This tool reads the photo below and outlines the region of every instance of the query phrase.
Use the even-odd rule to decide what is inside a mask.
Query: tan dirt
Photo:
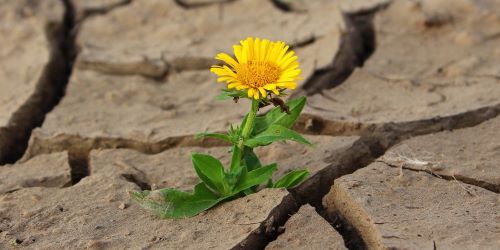
[[[5,165],[0,168],[0,194],[12,192],[23,188],[32,187],[64,187],[71,184],[71,170],[68,157],[67,152],[61,152],[54,154],[37,156],[30,160],[24,163]]]
[[[376,43],[376,50],[361,68],[357,70],[340,86],[316,95],[309,99],[306,111],[328,120],[354,122],[365,124],[413,121],[454,114],[497,104],[500,96],[499,79],[500,52],[495,38],[500,26],[500,15],[496,10],[500,9],[498,1],[412,1],[395,1],[385,10],[380,11],[374,19]]]
[[[138,181],[158,188],[171,187],[189,190],[199,181],[192,166],[191,157],[191,152],[210,154],[221,160],[224,166],[228,167],[230,162],[229,147],[206,148],[192,147],[170,149],[156,155],[146,155],[133,150],[122,149],[116,150],[95,150],[90,153],[90,174],[100,174],[108,176],[122,175],[132,177]],[[306,146],[294,142],[288,143],[278,143],[265,148],[256,149],[256,152],[263,164],[278,163],[278,170],[274,175],[275,180],[292,170],[301,169],[308,169],[312,175],[328,164],[321,156],[331,154],[336,151],[341,152],[351,145],[356,137],[336,138],[324,136],[306,136],[315,147]]]
[[[91,18],[84,23],[78,36],[78,42],[82,49],[77,62],[78,66],[112,74],[138,74],[155,78],[162,78],[168,72],[205,69],[215,63],[214,55],[221,52],[232,53],[232,45],[250,35],[275,40],[282,40],[290,44],[300,46],[295,50],[299,56],[304,78],[311,76],[314,70],[330,64],[339,48],[345,23],[339,10],[335,4],[331,3],[309,10],[310,14],[302,13],[286,13],[274,7],[270,0],[241,0],[228,2],[221,5],[215,4],[205,6],[201,8],[183,8],[173,1],[151,0],[146,2],[136,1],[125,7],[116,9],[105,16],[98,16]],[[287,29],[294,32],[280,32]],[[310,44],[302,48],[301,44]],[[146,20],[140,16],[147,16]]]
[[[14,146],[25,157],[15,163],[0,165],[0,249],[307,249],[353,249],[365,245],[370,249],[500,249],[499,145],[500,115],[500,5],[498,0],[343,0],[337,1],[237,0],[68,0],[66,7],[63,1],[0,0],[0,163],[18,160],[11,153]],[[305,135],[315,146],[309,147],[295,143],[279,143],[255,150],[264,164],[279,163],[274,180],[295,169],[307,168],[312,176],[298,188],[289,190],[265,189],[253,195],[227,202],[192,218],[176,220],[160,219],[131,202],[127,191],[171,187],[190,190],[198,181],[191,165],[190,155],[193,151],[214,154],[227,166],[229,162],[228,145],[214,140],[194,140],[194,133],[206,131],[224,132],[231,123],[238,123],[250,106],[247,100],[218,102],[214,100],[222,87],[208,70],[218,52],[232,53],[231,46],[248,36],[256,36],[290,43],[299,57],[304,78],[292,95],[308,94],[308,103],[296,129],[315,135]],[[77,59],[72,59],[73,47],[77,47]],[[23,147],[31,133],[28,149]]]
[[[341,236],[338,232],[334,230],[330,224],[326,221],[316,212],[314,208],[309,205],[305,205],[300,208],[300,210],[289,219],[285,225],[285,232],[279,236],[276,240],[270,243],[266,248],[267,250],[284,249],[315,249],[319,250],[321,249],[342,250],[347,249]]]
[[[172,140],[179,137],[188,136],[187,140],[194,142],[194,134],[205,131],[225,131],[230,123],[238,123],[250,103],[243,100],[237,105],[228,101],[224,102],[216,101],[215,97],[219,91],[213,84],[213,79],[208,71],[200,72],[187,72],[178,74],[170,78],[167,83],[161,83],[138,76],[119,76],[105,75],[92,71],[75,70],[70,81],[65,97],[55,110],[48,114],[42,127],[33,132],[31,145],[26,157],[30,157],[40,152],[55,151],[42,145],[48,141],[66,141],[57,145],[66,145],[73,141],[78,141],[73,146],[87,149],[105,147],[118,147],[122,145],[130,145],[144,152],[156,151],[171,147]]]
[[[240,243],[254,231],[258,229],[260,225],[287,194],[285,190],[267,189],[253,195],[224,204],[196,217],[179,220],[163,220],[145,211],[130,200],[127,191],[139,189],[136,185],[120,178],[96,174],[84,179],[74,186],[62,189],[52,188],[27,188],[0,196],[0,213],[1,223],[0,248],[5,249],[17,240],[19,247],[27,247],[33,249],[131,249],[153,248],[158,249],[196,249],[217,248],[228,249]]]
[[[359,232],[369,249],[433,249],[435,243],[437,249],[496,249],[500,243],[500,222],[499,218],[500,204],[499,195],[478,187],[441,179],[424,172],[419,172],[404,170],[402,177],[399,170],[390,167],[382,163],[373,163],[367,167],[337,179],[330,192],[324,199],[324,204],[330,214],[338,213],[353,225]],[[466,189],[471,190],[476,194],[472,197]]]
[[[31,125],[24,121],[31,119],[24,113],[33,111],[27,108],[34,103],[39,103],[38,96],[42,90],[36,88],[46,79],[45,72],[51,59],[51,45],[48,39],[48,28],[62,22],[64,8],[61,3],[55,0],[44,1],[36,4],[29,5],[27,0],[14,1],[2,0],[0,4],[0,44],[3,44],[0,48],[0,162],[4,162],[13,146],[12,140],[21,136],[26,128]]]
[[[391,149],[382,157],[378,161],[384,162],[394,167],[425,171],[448,178],[454,178],[472,184],[486,188],[495,192],[500,192],[500,168],[499,164],[500,160],[500,116],[478,126],[452,131],[446,131],[434,134],[412,138]]]
[[[121,7],[119,6],[125,5],[132,0],[73,0],[72,3],[76,13],[74,14],[76,15],[75,19],[78,21],[83,21],[83,19],[91,15],[101,14],[110,11],[114,8]]]

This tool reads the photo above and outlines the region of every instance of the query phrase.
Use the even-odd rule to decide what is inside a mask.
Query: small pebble
[[[122,202],[119,206],[119,209],[123,209],[122,210],[126,208],[127,208],[127,204],[123,203]]]

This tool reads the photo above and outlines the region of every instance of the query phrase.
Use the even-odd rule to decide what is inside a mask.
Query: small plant
[[[301,73],[297,57],[284,42],[248,38],[233,46],[236,59],[224,53],[217,54],[216,59],[223,61],[226,65],[220,66],[216,65],[211,67],[211,71],[219,76],[218,81],[227,83],[227,88],[218,96],[218,100],[234,99],[235,103],[240,98],[250,98],[252,107],[239,126],[231,125],[226,134],[216,133],[199,133],[196,138],[210,137],[226,141],[232,144],[231,150],[232,156],[230,165],[226,169],[219,160],[207,154],[192,153],[192,162],[200,181],[194,188],[193,192],[186,192],[175,189],[168,188],[152,191],[131,192],[131,197],[142,206],[165,218],[178,218],[194,216],[222,202],[254,193],[261,184],[265,184],[269,188],[290,188],[297,185],[309,176],[308,170],[293,170],[273,183],[272,176],[277,169],[277,164],[262,165],[253,149],[257,147],[266,146],[277,141],[291,140],[308,145],[312,145],[299,134],[290,129],[299,116],[306,102],[305,96],[285,103],[280,99],[286,89],[294,89]],[[263,116],[257,116],[258,109],[271,104],[276,106]]]

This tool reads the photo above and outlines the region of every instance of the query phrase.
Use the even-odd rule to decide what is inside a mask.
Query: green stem
[[[253,128],[255,118],[257,113],[259,102],[258,100],[252,100],[251,109],[249,113],[248,114],[242,129],[242,134],[238,144],[233,146],[233,154],[230,167],[230,171],[234,173],[238,171],[240,167],[241,161],[242,155],[243,157],[244,145],[244,140],[246,140],[250,135]]]
[[[246,140],[250,135],[253,129],[254,123],[258,108],[259,102],[259,100],[252,100],[251,109],[249,113],[248,114],[245,124],[243,125],[242,136],[242,140],[240,140],[239,145],[238,145],[241,150],[243,150],[243,146],[244,140]]]

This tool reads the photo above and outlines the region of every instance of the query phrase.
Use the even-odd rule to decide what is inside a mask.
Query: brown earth
[[[49,111],[53,102],[57,101],[59,93],[52,88],[55,86],[62,85],[63,77],[57,75],[66,70],[68,66],[63,66],[63,56],[57,47],[61,44],[56,40],[61,37],[64,14],[64,6],[60,1],[50,0],[37,3],[28,0],[14,1],[0,1],[0,20],[2,24],[0,29],[1,45],[0,55],[0,164],[13,161],[21,155],[25,149],[31,130],[42,122],[45,113]]]
[[[358,231],[369,249],[430,249],[434,248],[453,249],[496,249],[500,243],[500,216],[499,212],[500,202],[498,194],[484,189],[455,181],[449,181],[441,179],[424,172],[415,172],[407,170],[399,171],[384,164],[376,162],[350,175],[337,179],[330,192],[324,199],[325,206],[332,216],[337,213],[354,226]]]
[[[500,133],[500,3],[495,0],[365,0],[317,1],[293,0],[78,0],[16,1],[0,0],[0,241],[0,249],[230,249],[500,249],[500,237]],[[296,188],[288,190],[264,189],[256,194],[224,203],[193,218],[174,220],[161,219],[148,213],[130,200],[127,191],[173,187],[188,190],[198,181],[188,157],[192,151],[214,154],[228,165],[227,145],[211,139],[195,140],[194,133],[205,131],[224,131],[243,117],[249,105],[245,100],[219,102],[214,100],[221,87],[208,70],[218,52],[231,52],[231,46],[249,35],[288,42],[299,56],[304,79],[291,96],[308,95],[308,103],[295,128],[316,146],[308,147],[293,143],[278,143],[256,150],[264,163],[279,163],[275,179],[292,170],[306,168],[311,172],[310,178]]]

